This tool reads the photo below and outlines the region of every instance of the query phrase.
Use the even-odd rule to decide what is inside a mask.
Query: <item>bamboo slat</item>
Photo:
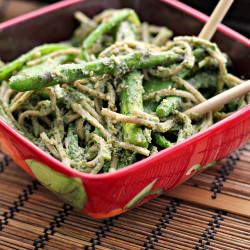
[[[167,196],[181,199],[192,202],[194,203],[203,205],[226,211],[245,216],[250,217],[250,201],[222,194],[216,199],[211,199],[211,192],[210,192],[206,190],[202,190],[198,188],[185,185],[181,185],[183,186],[178,187],[175,189],[166,193]]]

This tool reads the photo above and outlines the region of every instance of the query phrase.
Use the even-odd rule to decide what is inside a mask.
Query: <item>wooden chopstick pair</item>
[[[193,113],[200,114],[204,114],[210,111],[213,111],[235,99],[236,98],[240,97],[250,92],[250,80],[249,80],[242,83],[211,98],[197,105],[190,109],[185,112],[187,114]],[[222,20],[226,14],[230,7],[234,1],[235,0],[220,0],[220,1],[213,12],[209,20],[206,24],[202,30],[199,35],[199,37],[205,39],[210,40],[214,34],[218,25]]]

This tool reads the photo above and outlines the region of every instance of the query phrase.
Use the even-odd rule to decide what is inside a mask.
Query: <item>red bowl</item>
[[[250,136],[250,106],[246,106],[231,116],[219,122],[207,129],[172,147],[131,165],[114,173],[93,175],[79,172],[65,166],[60,162],[41,150],[0,119],[0,148],[14,159],[27,173],[36,178],[45,186],[66,202],[88,214],[94,217],[101,218],[113,216],[122,213],[135,206],[140,205],[164,191],[172,189],[203,169],[211,165],[210,163],[221,159],[249,140]],[[73,17],[75,11],[80,10],[91,16],[107,8],[120,8],[127,7],[134,8],[143,20],[160,25],[165,25],[174,31],[176,35],[197,35],[203,25],[207,20],[207,16],[175,0],[139,0],[135,1],[129,0],[73,0],[61,2],[6,22],[0,25],[0,55],[5,60],[10,60],[37,45],[44,43],[61,41],[69,38],[77,24]],[[250,63],[250,45],[249,40],[236,32],[220,24],[214,39],[222,50],[229,54],[236,68],[237,74],[249,77],[250,73],[247,68]]]

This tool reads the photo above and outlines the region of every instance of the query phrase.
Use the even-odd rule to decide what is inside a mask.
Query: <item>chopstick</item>
[[[214,34],[218,25],[222,20],[228,11],[234,0],[220,0],[213,12],[210,18],[206,24],[203,28],[199,35],[199,37],[205,39],[210,40]]]
[[[201,103],[184,112],[187,114],[204,114],[210,111],[213,111],[228,103],[234,99],[238,98],[250,92],[250,79],[241,84],[234,87],[215,96]],[[226,14],[232,4],[235,0],[220,0],[213,12],[210,18],[200,33],[198,37],[205,39],[210,40],[214,34],[218,25],[222,20]]]
[[[201,103],[186,111],[184,112],[187,114],[204,114],[210,111],[213,111],[228,103],[233,100],[242,96],[250,92],[250,80],[249,80],[240,84],[221,93],[211,98],[206,101]]]

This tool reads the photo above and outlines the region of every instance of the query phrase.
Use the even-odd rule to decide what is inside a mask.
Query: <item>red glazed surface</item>
[[[84,212],[94,217],[102,218],[116,215],[126,211],[130,208],[141,204],[154,197],[162,191],[172,189],[199,171],[190,171],[193,166],[199,164],[203,166],[224,157],[250,139],[250,106],[247,106],[228,118],[214,125],[205,131],[197,134],[179,144],[150,157],[118,171],[114,173],[94,175],[81,173],[65,166],[55,159],[42,151],[10,127],[4,122],[0,120],[0,146],[4,152],[11,156],[28,174],[35,176],[59,196],[66,201],[79,208]],[[93,15],[106,8],[118,8],[129,7],[134,8],[140,15],[142,19],[157,24],[165,25],[174,30],[176,35],[183,34],[198,34],[203,22],[207,20],[206,16],[177,1],[171,0],[158,1],[154,0],[135,1],[129,0],[122,1],[116,0],[88,0],[84,1],[78,0],[72,0],[59,3],[7,22],[0,25],[0,53],[3,59],[10,60],[31,48],[39,44],[64,40],[70,37],[74,28],[76,27],[76,23],[73,19],[73,13],[77,10],[81,10],[89,15]],[[250,76],[247,68],[250,63],[250,44],[248,39],[222,25],[213,40],[219,44],[221,49],[230,55],[236,67],[237,73],[241,75]],[[30,167],[24,162],[29,159],[37,161]],[[66,184],[73,184],[75,190],[67,190]],[[65,190],[63,186],[58,187],[60,183],[65,183]],[[54,186],[46,181],[55,181]],[[72,197],[79,202],[76,204],[72,201]]]

